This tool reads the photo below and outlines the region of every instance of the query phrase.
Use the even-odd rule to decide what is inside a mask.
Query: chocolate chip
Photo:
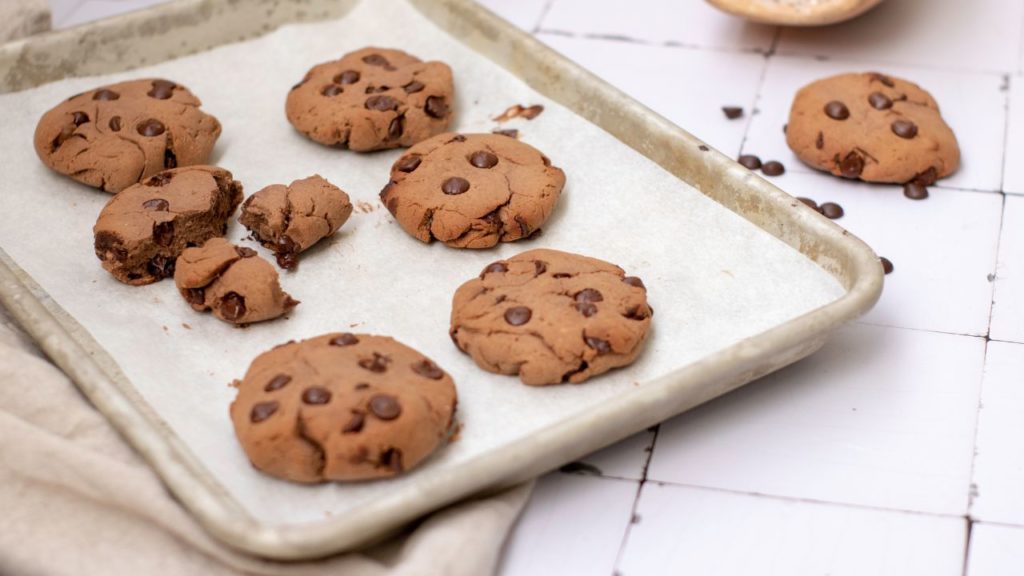
[[[185,291],[184,295],[188,303],[197,306],[202,306],[205,302],[205,290],[202,288],[190,288]]]
[[[104,101],[109,101],[118,100],[120,96],[119,94],[111,90],[107,89],[100,89],[94,93],[93,100]]]
[[[89,116],[83,112],[77,111],[72,113],[73,122],[75,126],[79,126],[90,121]]]
[[[322,88],[321,94],[325,96],[330,97],[336,96],[343,93],[344,91],[342,87],[335,84],[330,84]]]
[[[172,245],[174,238],[174,221],[166,221],[154,225],[152,229],[152,233],[154,241],[157,245],[166,247]]]
[[[399,102],[392,97],[387,95],[376,95],[366,99],[365,106],[367,109],[379,111],[389,111],[397,109]]]
[[[145,185],[153,187],[161,187],[169,183],[173,177],[173,174],[164,172],[165,173],[159,173],[155,175],[146,181]]]
[[[768,176],[777,176],[782,175],[785,171],[785,167],[781,162],[775,161],[768,161],[763,164],[761,168],[762,173]]]
[[[387,370],[387,366],[390,362],[390,359],[374,351],[372,358],[361,358],[358,363],[360,367],[361,367],[372,372],[381,373],[385,372]]]
[[[397,418],[401,412],[401,407],[397,399],[391,395],[381,394],[377,394],[371,397],[369,404],[370,411],[377,417],[383,420],[391,420]]]
[[[364,93],[367,94],[375,94],[385,92],[391,89],[389,86],[384,85],[377,87],[370,85],[365,88]]]
[[[409,94],[416,93],[422,91],[425,87],[425,85],[418,81],[414,80],[409,83],[403,86],[404,91]]]
[[[396,169],[402,172],[410,173],[417,169],[421,163],[422,159],[419,155],[409,155],[400,159],[396,164]]]
[[[568,273],[553,273],[552,277],[557,279],[568,278],[572,277],[572,275]]]
[[[865,163],[863,158],[855,151],[851,151],[841,162],[839,167],[840,169],[841,175],[847,178],[856,178],[860,176],[864,168]]]
[[[448,113],[448,106],[443,96],[431,96],[426,99],[424,109],[427,115],[434,118],[442,118]]]
[[[703,152],[706,152],[710,150],[711,149],[707,146],[702,144],[698,146],[698,149]]]
[[[287,385],[292,380],[291,376],[284,374],[279,374],[274,377],[265,385],[264,390],[267,392],[275,391],[280,389]]]
[[[396,448],[389,448],[381,454],[379,463],[378,464],[379,467],[389,468],[398,473],[403,471],[402,458],[402,452]]]
[[[173,151],[169,148],[165,148],[164,157],[164,169],[172,169],[177,167],[177,163],[176,156]]]
[[[874,108],[878,110],[883,110],[891,108],[893,104],[892,100],[886,95],[879,92],[873,92],[868,97],[869,104]]]
[[[828,218],[833,220],[841,218],[844,214],[843,208],[838,204],[831,202],[827,202],[820,205],[819,209],[822,214]]]
[[[927,187],[914,182],[910,182],[904,185],[903,190],[904,196],[913,200],[922,200],[928,198],[929,194]]]
[[[388,138],[393,140],[400,138],[404,130],[404,116],[399,115],[390,122],[388,130]]]
[[[467,139],[465,135],[461,134],[457,134],[448,142],[463,142]]]
[[[485,275],[491,273],[503,273],[508,271],[507,265],[502,262],[496,262],[489,265],[483,270],[482,274]]]
[[[760,168],[762,164],[761,160],[755,155],[746,154],[739,157],[738,162],[745,167],[750,170],[755,170]]]
[[[221,314],[226,320],[234,322],[243,317],[246,313],[246,309],[244,297],[235,292],[228,292],[222,299],[220,305],[220,310]]]
[[[722,110],[725,116],[730,120],[740,118],[744,112],[742,107],[728,106],[723,106]]]
[[[366,383],[359,383],[355,385],[354,389],[357,390],[361,390],[370,388],[370,384]]]
[[[530,308],[523,306],[515,306],[506,310],[504,314],[504,318],[507,323],[514,326],[519,326],[525,324],[531,320],[532,312]]]
[[[72,125],[68,125],[63,127],[60,133],[55,138],[52,143],[52,147],[55,149],[62,145],[66,141],[71,138],[75,131],[76,126]]]
[[[824,146],[824,139],[823,132],[819,131],[816,140],[815,144],[817,149],[821,150]]]
[[[812,209],[817,211],[819,208],[817,202],[812,199],[804,197],[799,197],[796,199]]]
[[[463,194],[469,190],[470,186],[469,182],[463,178],[459,177],[452,177],[445,180],[442,185],[442,190],[444,194],[453,195]]]
[[[543,275],[547,270],[547,264],[543,261],[537,260],[533,262],[535,267],[535,276]],[[521,227],[524,227],[524,224],[521,222],[519,222]]]
[[[359,72],[354,70],[347,70],[335,76],[333,80],[335,83],[342,84],[353,84],[359,81],[361,76]]]
[[[148,137],[153,137],[158,136],[164,133],[165,129],[164,125],[158,120],[150,118],[150,119],[144,121],[137,125],[137,130],[140,135]]]
[[[636,320],[643,320],[649,317],[648,310],[644,310],[642,306],[638,305],[630,309],[624,316],[629,319]]]
[[[174,273],[175,260],[161,255],[156,255],[147,264],[147,271],[153,276],[159,280],[160,279],[171,277]]]
[[[514,138],[518,138],[519,131],[516,129],[494,129],[491,133],[509,137]]]
[[[888,77],[882,74],[878,73],[871,73],[870,77],[872,81],[877,81],[890,88],[894,87],[894,82]]]
[[[622,281],[627,284],[631,286],[640,288],[646,290],[646,288],[644,284],[640,278],[633,276],[627,276],[629,277],[624,277]]]
[[[115,132],[121,131],[122,125],[121,116],[115,116],[110,119],[108,124],[110,129]]]
[[[359,343],[359,339],[354,335],[350,333],[342,333],[329,341],[329,344],[335,346],[347,346],[354,345]]]
[[[242,258],[250,258],[256,256],[257,252],[254,249],[246,247],[236,247],[236,253]]]
[[[893,122],[891,126],[892,132],[898,136],[905,139],[912,139],[917,135],[918,131],[917,125],[910,121],[902,119],[898,119]]]
[[[149,96],[158,99],[164,100],[172,97],[174,88],[178,85],[174,83],[166,80],[154,80],[152,83],[152,89],[146,94]]]
[[[825,105],[824,110],[826,115],[835,120],[846,120],[850,114],[849,110],[845,104],[839,101],[830,101]]]
[[[282,234],[277,240],[275,244],[275,258],[279,266],[288,270],[292,269],[297,265],[298,253],[300,252],[298,244],[294,242],[290,236],[286,234]]]
[[[606,354],[611,352],[611,347],[608,341],[593,337],[586,336],[584,339],[587,346],[598,352],[598,354]]]
[[[427,378],[438,380],[444,377],[444,373],[438,366],[428,359],[425,359],[411,366],[412,370],[418,374]]]
[[[938,180],[938,173],[935,167],[929,167],[928,169],[916,175],[912,181],[922,186],[931,186]]]
[[[274,414],[279,409],[279,403],[276,401],[269,401],[255,404],[251,410],[250,417],[251,422],[256,423],[262,422]]]
[[[599,302],[603,301],[603,296],[600,291],[591,288],[587,288],[575,293],[574,300],[579,303]]]
[[[342,429],[342,434],[356,433],[360,432],[363,428],[365,421],[365,417],[363,413],[353,411],[351,417]]]
[[[388,60],[383,56],[379,54],[370,54],[362,58],[362,61],[367,64],[374,66],[389,66]]]
[[[574,304],[574,305],[578,312],[579,312],[585,317],[590,317],[596,314],[598,311],[597,307],[593,304],[588,302],[584,302],[582,303],[578,302]]]
[[[474,166],[478,168],[485,169],[491,168],[497,164],[498,160],[497,156],[490,152],[481,150],[473,153],[469,158],[469,162]]]
[[[884,274],[888,275],[894,271],[894,267],[891,261],[884,257],[880,257],[880,262],[882,266]]]
[[[320,405],[327,404],[331,398],[331,393],[324,388],[316,386],[303,390],[302,400],[305,404],[314,405]]]
[[[156,198],[144,201],[142,205],[146,210],[165,211],[169,208],[169,204],[167,200],[160,198]]]

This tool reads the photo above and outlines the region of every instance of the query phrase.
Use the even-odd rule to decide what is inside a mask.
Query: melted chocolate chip
[[[75,126],[79,126],[90,121],[89,116],[83,112],[77,111],[72,113],[72,119]]]
[[[311,405],[320,405],[327,404],[331,398],[331,393],[324,388],[316,386],[305,389],[301,396],[303,403]]]
[[[173,94],[173,90],[178,86],[174,83],[166,80],[154,80],[152,84],[152,89],[146,94],[150,97],[163,100],[171,98]]]
[[[344,91],[342,87],[334,84],[330,84],[322,88],[321,93],[323,96],[330,97],[336,96],[343,93]]]
[[[175,260],[161,255],[155,255],[147,264],[147,271],[158,280],[164,278],[173,277],[175,265]]]
[[[897,119],[891,125],[892,132],[901,138],[908,139],[912,139],[917,135],[918,131],[917,125],[910,121],[902,119]]]
[[[448,113],[448,106],[443,96],[431,96],[426,99],[424,107],[425,113],[429,116],[435,118],[442,118]]]
[[[164,169],[172,169],[177,167],[177,161],[176,156],[171,148],[166,148],[164,154]]]
[[[629,277],[624,277],[622,281],[628,285],[632,286],[646,290],[646,288],[643,282],[640,278],[633,276],[627,276]]]
[[[573,274],[558,272],[560,273],[555,273],[551,276],[556,279],[571,278]]]
[[[744,112],[742,107],[728,106],[723,106],[722,110],[725,116],[730,120],[735,119],[742,117]]]
[[[120,96],[119,94],[111,90],[107,89],[100,89],[95,92],[93,96],[93,100],[104,101],[109,101],[118,100]]]
[[[158,120],[150,118],[137,125],[137,131],[141,136],[152,137],[159,136],[165,132],[165,126]]]
[[[506,264],[502,262],[496,262],[489,265],[483,270],[482,275],[485,275],[491,273],[503,273],[508,271],[508,268]]]
[[[120,116],[115,116],[110,119],[108,124],[110,129],[115,132],[119,132],[122,127],[122,122]]]
[[[878,110],[883,110],[891,108],[893,104],[892,100],[887,96],[880,92],[873,92],[868,97],[869,104],[874,108]]]
[[[739,157],[738,162],[745,167],[750,170],[755,170],[760,168],[762,164],[761,160],[755,155],[746,154]]]
[[[353,388],[356,390],[362,390],[370,388],[370,384],[366,383],[359,383]]]
[[[347,70],[335,76],[333,80],[336,83],[345,85],[346,84],[353,84],[359,81],[361,76],[359,72],[354,70]]]
[[[444,181],[441,188],[444,194],[449,195],[458,195],[467,192],[470,188],[470,184],[466,179],[459,177],[451,177]]]
[[[871,80],[877,81],[890,88],[894,87],[894,83],[891,78],[879,73],[871,73]]]
[[[388,138],[393,140],[400,138],[404,130],[404,116],[399,115],[390,122],[388,130]]]
[[[236,247],[236,253],[242,258],[250,258],[256,256],[257,252],[254,249],[246,247]]]
[[[166,221],[154,225],[152,229],[152,233],[154,241],[157,245],[166,247],[172,245],[174,238],[174,221]]]
[[[382,85],[378,87],[370,85],[365,88],[364,93],[367,94],[375,94],[385,92],[390,90],[390,86]]]
[[[928,198],[929,194],[927,187],[912,181],[904,185],[903,190],[904,196],[913,200],[922,200]]]
[[[425,85],[418,81],[414,80],[409,83],[403,86],[404,91],[409,94],[416,93],[422,91],[425,87]]]
[[[601,339],[587,336],[584,339],[587,346],[598,352],[598,354],[606,354],[611,352],[611,347],[608,341]]]
[[[581,313],[585,317],[590,317],[594,315],[598,312],[598,308],[594,304],[587,302],[578,302],[574,304],[577,311]]]
[[[387,95],[376,95],[369,98],[365,101],[365,107],[370,110],[383,111],[389,111],[397,109],[399,102],[392,97]]]
[[[864,168],[865,163],[863,157],[855,151],[851,151],[841,162],[839,167],[840,169],[841,175],[847,178],[858,178],[861,174]]]
[[[506,310],[504,314],[504,318],[507,323],[513,326],[518,326],[523,325],[530,321],[532,316],[532,312],[530,308],[523,306],[515,306]]]
[[[250,419],[252,423],[258,423],[267,419],[277,411],[279,407],[279,403],[276,401],[269,401],[255,404],[251,410]]]
[[[185,290],[184,295],[188,303],[197,306],[202,306],[205,302],[205,290],[202,288],[190,288]]]
[[[141,204],[146,210],[165,211],[169,208],[169,204],[167,200],[160,198],[156,198],[145,201]]]
[[[275,243],[275,258],[279,266],[284,269],[289,270],[294,269],[297,264],[299,250],[299,246],[286,234],[282,234]]]
[[[850,115],[849,110],[845,104],[839,101],[830,101],[824,106],[824,111],[827,116],[835,120],[846,120]]]
[[[402,172],[410,173],[416,170],[420,165],[422,160],[419,155],[408,155],[400,159],[396,164],[396,169]]]
[[[469,162],[476,168],[487,169],[494,167],[498,162],[498,157],[490,152],[481,150],[473,153],[469,158]]]
[[[377,417],[383,420],[391,420],[397,418],[401,412],[401,407],[398,401],[394,396],[383,394],[377,394],[371,397],[369,404],[370,411]]]
[[[329,341],[329,344],[335,346],[347,346],[354,345],[359,343],[359,339],[354,335],[350,333],[342,333]]]
[[[916,175],[912,181],[922,186],[931,186],[938,180],[938,173],[935,167],[929,167],[928,169]]]
[[[372,358],[361,358],[358,363],[360,367],[375,373],[382,373],[386,371],[387,367],[390,362],[389,358],[374,351]]]
[[[363,429],[365,421],[365,417],[363,413],[353,411],[349,420],[342,429],[342,434],[358,433]]]
[[[229,292],[222,299],[220,305],[220,311],[222,316],[227,320],[233,322],[238,320],[245,315],[246,309],[244,297],[235,292]]]
[[[292,379],[291,376],[284,374],[278,374],[269,381],[264,387],[264,391],[269,392],[278,390],[290,383]]]
[[[768,176],[777,176],[782,175],[785,171],[785,167],[781,162],[775,161],[768,161],[763,164],[761,168],[762,173]]]
[[[411,369],[418,374],[427,378],[438,380],[444,377],[444,373],[438,366],[428,359],[412,364]]]
[[[831,202],[827,202],[820,205],[819,210],[826,217],[833,220],[841,218],[845,213],[842,207],[838,204]]]

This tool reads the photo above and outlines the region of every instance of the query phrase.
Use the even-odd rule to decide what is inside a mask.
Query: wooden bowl
[[[792,26],[819,26],[837,23],[854,18],[879,4],[882,0],[706,0],[711,4],[721,10],[758,23]]]

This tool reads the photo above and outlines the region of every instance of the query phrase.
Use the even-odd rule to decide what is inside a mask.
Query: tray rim
[[[230,546],[255,555],[284,560],[315,558],[365,545],[431,511],[474,495],[514,485],[725,393],[814,352],[836,328],[868,311],[880,296],[883,280],[878,258],[866,244],[686,132],[471,0],[406,0],[450,34],[457,27],[470,34],[460,40],[528,82],[535,89],[560,102],[683,179],[677,171],[714,175],[743,188],[723,189],[717,198],[702,186],[694,187],[816,262],[843,284],[846,292],[837,300],[648,382],[631,392],[631,412],[643,413],[644,419],[631,418],[617,403],[605,403],[588,412],[546,428],[527,439],[463,463],[457,471],[419,484],[413,495],[398,491],[348,516],[298,525],[271,526],[258,522],[233,499],[129,385],[107,353],[0,248],[0,302],[154,469],[172,492],[207,531]],[[58,45],[102,27],[112,31],[130,22],[138,24],[215,5],[227,6],[231,0],[181,0],[107,21],[47,34],[40,42]],[[562,77],[560,85],[586,90],[595,99],[573,105],[554,95],[561,87],[538,88],[543,75]],[[23,39],[0,47],[0,67],[15,60],[10,56],[33,43]],[[787,216],[786,226],[770,229],[772,216]],[[344,14],[354,2],[334,3]],[[324,11],[325,16],[340,17],[338,12]]]

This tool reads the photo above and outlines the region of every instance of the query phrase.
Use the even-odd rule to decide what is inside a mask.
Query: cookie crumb
[[[533,105],[525,107],[518,104],[508,107],[502,114],[492,119],[500,124],[514,118],[520,117],[528,120],[532,120],[541,114],[544,110],[543,105]]]

